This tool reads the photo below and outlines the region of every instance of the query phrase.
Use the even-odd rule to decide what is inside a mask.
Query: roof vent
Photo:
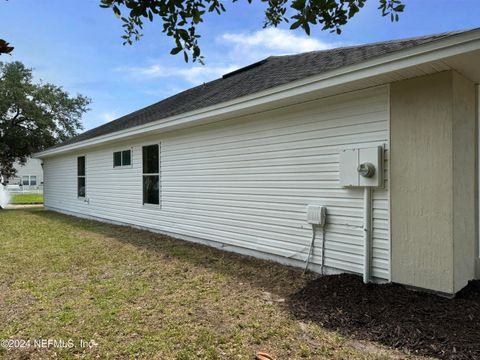
[[[259,61],[241,68],[228,73],[223,75],[222,78],[225,79],[233,76],[237,74],[241,73],[259,66],[263,64],[268,60],[266,59],[262,59],[264,60]]]

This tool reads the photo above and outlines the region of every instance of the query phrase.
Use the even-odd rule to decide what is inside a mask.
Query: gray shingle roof
[[[378,57],[456,35],[466,31],[459,31],[426,36],[354,46],[282,56],[271,56],[255,64],[226,75],[220,78],[192,88],[167,98],[156,103],[85,132],[56,146],[59,147],[141,125],[161,119],[199,109],[231,100],[291,82],[369,60]]]

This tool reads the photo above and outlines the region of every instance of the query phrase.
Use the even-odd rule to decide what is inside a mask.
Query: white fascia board
[[[182,125],[193,124],[207,118],[226,115],[241,110],[251,108],[296,96],[305,95],[312,92],[387,73],[480,49],[480,28],[469,32],[415,47],[349,66],[282,85],[266,90],[207,107],[154,121],[146,124],[89,139],[61,147],[48,150],[34,154],[34,157],[43,158],[78,149],[97,145],[103,142],[113,141],[153,131],[165,131]]]

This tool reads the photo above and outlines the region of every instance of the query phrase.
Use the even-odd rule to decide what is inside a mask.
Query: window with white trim
[[[24,175],[26,176],[22,176],[22,180],[21,184],[24,186],[36,186],[37,184],[37,177],[32,175]]]
[[[86,195],[86,160],[85,156],[81,156],[77,158],[77,196],[80,197],[85,197]]]
[[[131,154],[131,150],[124,150],[122,151],[118,151],[113,153],[113,166],[116,167],[130,166],[132,157]]]
[[[143,146],[142,151],[142,166],[143,200],[143,204],[150,204],[159,205],[160,195],[160,181],[159,177],[160,171],[159,160],[159,147],[158,143],[153,145]]]

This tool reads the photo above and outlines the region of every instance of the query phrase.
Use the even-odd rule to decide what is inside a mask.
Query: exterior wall
[[[453,153],[453,207],[454,212],[453,222],[454,282],[453,286],[454,292],[461,290],[466,284],[468,280],[475,278],[476,245],[476,207],[475,203],[476,185],[476,123],[475,119],[476,101],[476,96],[475,84],[457,73],[453,72],[452,86],[453,90],[453,140],[454,144]]]
[[[476,83],[476,133],[477,137],[476,142],[477,152],[476,163],[477,167],[476,171],[476,186],[477,186],[475,195],[476,205],[477,218],[476,229],[476,261],[475,278],[480,280],[480,124],[479,126],[480,118],[480,84]]]
[[[144,227],[183,238],[204,239],[223,248],[303,266],[311,239],[311,226],[305,222],[306,204],[327,205],[327,213],[325,265],[330,269],[362,273],[363,259],[363,189],[342,189],[339,184],[338,160],[340,148],[351,146],[373,146],[383,144],[388,150],[388,88],[380,87],[314,101],[250,116],[215,123],[97,148],[87,152],[45,159],[45,203],[48,208]],[[373,196],[373,276],[389,280],[390,259],[388,186],[384,189],[375,190]],[[141,146],[161,142],[161,207],[156,208],[142,205]],[[76,157],[80,155],[86,155],[86,182],[88,203],[76,198]],[[128,168],[112,168],[112,152],[128,148],[133,148],[133,165]],[[320,241],[316,242],[311,267],[318,272],[321,261]]]
[[[398,82],[391,85],[391,174],[392,281],[446,293],[453,293],[459,290],[474,276],[475,247],[475,145],[474,84],[451,71]]]
[[[36,176],[37,182],[37,187],[41,187],[43,183],[44,179],[42,164],[42,160],[33,158],[29,158],[25,164],[21,165],[20,163],[16,162],[14,166],[17,171],[16,177],[9,179],[9,184],[21,184],[22,176]]]

